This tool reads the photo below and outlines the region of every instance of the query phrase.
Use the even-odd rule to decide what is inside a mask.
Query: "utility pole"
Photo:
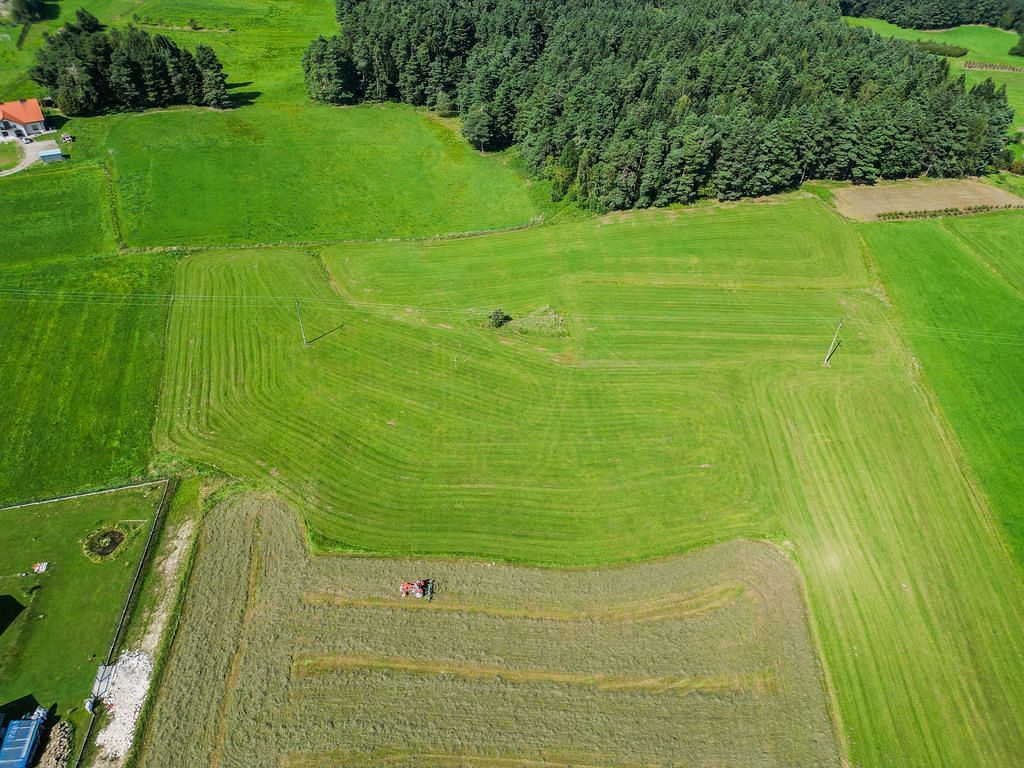
[[[830,367],[829,361],[838,346],[838,339],[840,331],[842,327],[842,322],[841,318],[838,322],[833,338],[829,346],[828,351],[824,359],[823,364],[824,367]]]
[[[304,346],[308,346],[308,344],[304,330],[300,312],[299,303],[297,299],[295,299],[295,308],[297,316],[301,334]]]

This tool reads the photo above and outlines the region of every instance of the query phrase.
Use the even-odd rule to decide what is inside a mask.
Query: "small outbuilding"
[[[32,763],[39,746],[43,724],[41,719],[23,719],[10,722],[7,727],[0,748],[0,768],[26,768]]]
[[[60,149],[46,149],[39,152],[38,156],[43,163],[47,164],[65,161],[65,157]]]

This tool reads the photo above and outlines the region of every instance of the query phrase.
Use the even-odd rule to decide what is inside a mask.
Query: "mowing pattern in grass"
[[[142,752],[142,766],[207,765],[277,766],[287,759],[299,764],[362,765],[400,756],[402,765],[438,765],[435,755],[493,765],[554,758],[593,765],[661,765],[836,766],[839,762],[820,674],[809,637],[795,571],[783,553],[765,544],[733,542],[682,557],[648,564],[592,571],[558,572],[479,564],[328,557],[306,560],[294,513],[276,501],[237,497],[207,519],[175,649]],[[636,621],[607,617],[608,605],[670,604],[681,595],[694,595],[726,583],[734,600]],[[440,589],[431,605],[399,599],[396,588],[403,579],[429,575],[436,578]],[[309,589],[342,595],[353,602],[311,604],[301,596]]]
[[[147,537],[141,534],[128,541],[116,560],[93,562],[84,555],[81,541],[100,525],[148,528],[162,493],[162,484],[112,493],[0,511],[0,632],[0,705],[13,704],[6,714],[19,717],[32,708],[28,697],[74,723],[80,737],[89,718],[82,705],[90,691],[97,667],[104,660]],[[38,576],[30,572],[32,563],[50,560],[50,570]]]
[[[151,431],[159,382],[173,261],[159,254],[60,261],[38,266],[5,267],[0,280],[0,327],[4,328],[0,354],[0,387],[7,401],[0,424],[0,504],[50,496],[79,489],[108,486],[145,473],[151,452]]]
[[[771,204],[640,213],[470,240],[332,247],[315,254],[278,251],[209,253],[188,258],[179,271],[164,395],[157,430],[162,446],[270,484],[303,510],[313,543],[323,547],[581,564],[662,554],[721,538],[768,535],[792,540],[809,583],[811,603],[855,764],[1013,764],[1024,745],[1023,584],[987,509],[964,472],[955,442],[928,403],[880,288],[871,282],[855,229],[812,199]],[[550,305],[565,318],[566,336],[486,328],[487,313],[500,306],[516,318]],[[839,315],[845,326],[830,369],[820,365]],[[308,337],[343,326],[303,348],[293,297],[298,297]]]
[[[160,428],[165,445],[238,474],[265,477],[302,508],[321,546],[391,552],[492,554],[535,561],[590,563],[660,554],[694,543],[778,531],[769,503],[765,462],[749,462],[747,452],[764,453],[762,430],[720,393],[747,391],[748,370],[817,360],[842,310],[835,292],[807,289],[813,280],[832,287],[862,281],[859,253],[841,221],[807,200],[788,205],[748,206],[738,210],[656,214],[439,244],[345,247],[323,254],[350,301],[333,291],[315,257],[289,251],[221,252],[191,256],[179,270]],[[571,335],[554,337],[482,329],[488,311],[499,304],[518,316],[550,304],[566,316]],[[299,297],[307,337],[345,325],[304,349],[292,297]],[[881,306],[850,291],[851,312],[872,314]],[[774,246],[794,230],[787,248]],[[738,293],[734,285],[760,283]],[[766,240],[745,238],[757,230]]]
[[[1024,262],[1020,259],[1024,237],[1024,217],[998,214],[937,224],[865,227],[865,235],[881,266],[883,276],[896,307],[904,319],[903,327],[924,367],[925,376],[951,422],[967,458],[1010,537],[1019,560],[1024,560],[1024,477],[1020,472],[1019,452],[1024,440],[1024,407],[1020,395],[1024,372],[1024,360],[1020,354],[1024,336]]]

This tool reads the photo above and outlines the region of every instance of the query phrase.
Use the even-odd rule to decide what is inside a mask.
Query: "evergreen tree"
[[[29,74],[35,82],[49,89],[60,108],[69,115],[97,114],[108,111],[140,109],[173,104],[209,104],[222,107],[229,103],[225,83],[226,77],[215,53],[208,46],[200,46],[206,70],[201,70],[196,58],[164,35],[151,36],[147,32],[131,27],[106,31],[94,16],[80,9],[73,21],[66,23],[59,35],[44,34],[44,45],[37,51],[35,64]]]
[[[490,143],[492,136],[492,119],[486,107],[482,104],[476,104],[467,111],[462,120],[462,133],[470,144],[477,147],[482,151]]]
[[[14,21],[20,24],[29,24],[33,22],[38,21],[41,17],[43,5],[42,0],[11,0],[11,14]]]
[[[320,36],[311,43],[304,54],[302,63],[308,95],[312,100],[334,104],[347,104],[355,102],[361,96],[361,90],[358,72],[352,59],[345,51],[340,39],[336,36],[329,38]]]
[[[617,208],[687,202],[708,194],[729,198],[773,193],[814,177],[870,182],[878,178],[979,173],[1002,162],[1011,118],[1004,93],[987,83],[969,87],[962,79],[951,80],[948,62],[904,41],[883,39],[869,30],[847,26],[832,3],[795,3],[779,0],[532,0],[337,0],[338,42],[314,41],[308,53],[307,82],[311,95],[328,94],[336,79],[328,54],[335,46],[348,57],[362,87],[355,98],[400,100],[445,111],[454,103],[463,120],[463,134],[475,148],[498,149],[515,144],[528,169],[550,180],[554,198],[571,196],[594,208]],[[968,0],[919,0],[915,6],[968,11]],[[985,14],[1024,0],[985,0]],[[903,5],[902,0],[849,0]]]
[[[227,108],[230,104],[230,99],[227,92],[226,83],[226,77],[221,63],[212,48],[206,45],[201,44],[196,47],[195,57],[201,76],[201,96],[202,103],[208,106],[219,108]]]

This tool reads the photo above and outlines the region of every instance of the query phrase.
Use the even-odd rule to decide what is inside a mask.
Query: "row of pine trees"
[[[30,75],[35,82],[47,88],[60,109],[68,115],[93,115],[109,112],[188,104],[223,108],[230,104],[224,69],[213,49],[205,45],[197,46],[194,54],[163,35],[152,35],[138,28],[105,29],[91,13],[79,9],[74,22],[67,23],[57,34],[47,34]]]

